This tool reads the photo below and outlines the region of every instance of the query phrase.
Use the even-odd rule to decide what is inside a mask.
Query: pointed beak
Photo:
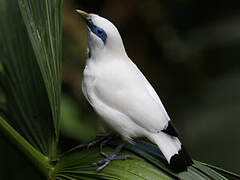
[[[89,15],[88,13],[81,10],[76,10],[76,12],[80,14],[83,19],[86,20],[90,17],[90,13]]]

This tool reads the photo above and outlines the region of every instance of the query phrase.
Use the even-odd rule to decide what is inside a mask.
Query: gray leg
[[[88,146],[87,146],[88,150],[90,147],[95,146],[95,145],[100,143],[100,148],[101,148],[107,143],[116,135],[112,132],[111,133],[103,134],[103,135],[98,136],[94,140],[89,143]],[[102,145],[102,147],[101,147],[101,145],[103,142],[104,144]]]

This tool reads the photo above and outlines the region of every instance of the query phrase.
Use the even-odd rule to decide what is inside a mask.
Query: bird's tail
[[[152,134],[151,137],[150,137],[154,144],[155,142],[167,160],[171,167],[173,171],[178,172],[187,171],[187,167],[193,164],[193,162],[190,156],[184,148],[183,146],[177,137],[174,137],[167,134],[163,132],[161,132],[157,134]]]

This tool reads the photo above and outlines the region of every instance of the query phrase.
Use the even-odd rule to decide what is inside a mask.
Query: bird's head
[[[125,55],[125,51],[123,43],[120,35],[116,27],[108,20],[107,19],[95,14],[89,14],[85,12],[80,10],[76,10],[86,22],[86,23],[88,27],[88,45],[92,55],[99,55],[99,53],[114,53]]]

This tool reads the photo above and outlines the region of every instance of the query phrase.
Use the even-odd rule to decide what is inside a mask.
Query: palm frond
[[[4,0],[0,2],[0,53],[0,85],[6,95],[7,99],[8,120],[15,129],[21,134],[38,150],[49,157],[54,157],[56,153],[56,146],[58,138],[58,125],[60,110],[61,65],[61,11],[62,1],[29,1],[19,0],[18,2],[14,0]]]
[[[33,48],[35,53],[36,58],[40,68],[46,87],[50,101],[51,106],[56,130],[58,129],[58,125],[60,105],[61,81],[61,46],[62,32],[61,24],[62,0],[54,0],[50,1],[46,0],[42,1],[28,0],[19,0],[19,5],[31,42]],[[58,131],[56,131],[56,135],[58,136]]]
[[[102,157],[99,153],[99,149],[97,147],[89,149],[86,148],[88,147],[83,145],[73,149],[66,153],[62,156],[57,164],[55,171],[55,179],[109,179],[107,180],[124,179],[134,180],[149,179],[153,180],[162,179],[170,180],[175,179],[170,175],[166,174],[165,172],[161,171],[156,167],[143,159],[128,151],[121,152],[121,155],[125,155],[127,154],[132,156],[133,160],[119,161],[114,161],[106,168],[102,172],[98,173],[96,171],[96,167],[91,164],[102,159]],[[107,153],[111,153],[114,149],[108,147],[103,150]]]
[[[100,148],[96,147],[89,149],[84,145],[78,146],[72,149],[60,156],[59,161],[55,168],[55,179],[127,179],[131,180],[148,179],[154,180],[155,179],[162,179],[169,180],[167,179],[188,180],[225,180],[229,179],[220,174],[207,166],[195,161],[193,166],[189,167],[187,172],[177,173],[172,172],[167,163],[165,159],[161,153],[155,145],[143,141],[139,141],[133,145],[127,145],[125,149],[120,155],[131,155],[132,160],[118,161],[114,161],[100,173],[95,172],[97,167],[91,165],[91,164],[100,160],[103,158],[99,153],[99,149]],[[103,149],[106,153],[110,153],[113,151],[112,147],[107,147]],[[112,144],[116,144],[116,142]]]
[[[58,142],[59,130],[60,107],[61,85],[61,69],[62,45],[61,47],[62,39],[62,25],[61,21],[62,17],[62,0],[51,0],[53,1],[45,0],[41,1],[29,0],[18,0],[18,2],[28,33],[35,55],[38,64],[40,68],[40,70],[47,92],[50,104],[55,130],[56,139]]]
[[[190,167],[189,167],[187,172],[178,173],[178,174],[171,171],[164,157],[160,151],[159,150],[157,146],[147,142],[141,141],[137,141],[137,143],[133,145],[128,145],[127,148],[128,149],[153,164],[161,170],[165,172],[178,179],[211,179],[217,179],[226,180],[227,178],[207,167],[202,165],[196,161],[194,161],[194,165]]]

